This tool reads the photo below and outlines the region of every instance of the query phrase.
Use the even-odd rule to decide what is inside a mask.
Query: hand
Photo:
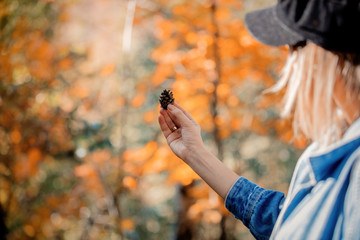
[[[230,169],[205,148],[204,144],[201,138],[200,127],[196,121],[179,105],[176,102],[174,105],[170,104],[168,110],[160,109],[159,122],[162,131],[169,145],[173,152],[193,169],[204,181],[208,183],[210,187],[214,189],[224,200],[228,192],[231,187],[239,177],[239,176]]]
[[[199,124],[193,119],[189,113],[184,110],[181,106],[176,103],[169,105],[167,110],[161,108],[159,118],[158,118],[161,130],[165,137],[170,147],[175,154],[180,158],[186,162],[191,154],[195,151],[202,149],[204,146],[201,136],[201,132]]]

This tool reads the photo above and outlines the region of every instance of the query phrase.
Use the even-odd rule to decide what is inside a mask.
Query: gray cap
[[[353,53],[360,53],[360,0],[279,0],[276,5],[268,8],[255,11],[248,13],[245,17],[246,26],[249,32],[259,41],[265,44],[273,46],[292,45],[305,40],[310,41],[328,50],[339,51]]]

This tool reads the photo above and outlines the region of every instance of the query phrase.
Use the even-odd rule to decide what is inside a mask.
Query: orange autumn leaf
[[[222,83],[223,84],[219,84],[216,91],[218,96],[220,97],[218,98],[225,98],[229,95],[230,91],[230,86],[228,84]]]
[[[239,1],[235,0],[220,0],[219,2],[222,4],[235,4]]]
[[[211,191],[209,186],[207,184],[203,183],[201,184],[196,186],[188,190],[188,194],[194,198],[200,199],[203,198],[209,198],[209,192]]]
[[[73,64],[73,60],[71,58],[67,57],[62,59],[61,59],[58,64],[60,70],[67,70],[71,68]]]
[[[215,117],[215,122],[217,126],[223,126],[226,122],[226,118],[225,120],[224,116],[218,115]]]
[[[79,84],[72,86],[69,91],[69,94],[72,96],[76,97],[80,99],[83,99],[89,96],[90,94],[90,89],[86,86],[82,86]]]
[[[293,140],[294,136],[293,132],[291,128],[290,128],[284,132],[280,135],[280,139],[286,142],[291,142]]]
[[[96,174],[94,167],[92,165],[84,163],[85,164],[80,165],[75,167],[73,171],[74,175],[78,177],[94,177]]]
[[[18,157],[18,158],[14,164],[13,170],[15,179],[18,181],[22,181],[29,177],[34,176],[38,171],[38,165],[40,161],[42,158],[42,154],[40,150],[36,148],[31,148],[27,153],[26,155],[22,155]]]
[[[100,75],[101,77],[105,77],[108,76],[114,72],[115,70],[115,65],[113,64],[109,64],[105,66],[101,69],[99,76]]]
[[[59,17],[59,21],[64,22],[68,20],[69,18],[69,14],[66,12],[64,12],[60,14]]]
[[[164,18],[160,17],[159,16],[156,20],[155,27],[156,25],[155,31],[155,35],[158,39],[163,40],[169,38],[172,34],[173,30],[173,26],[171,22],[168,20]]]
[[[44,61],[51,61],[55,57],[55,53],[53,45],[49,42],[40,36],[41,35],[35,34],[38,35],[39,39],[41,42],[40,48],[38,43],[34,43],[34,54],[36,50],[36,56],[40,61],[40,59]],[[36,49],[35,47],[36,45]]]
[[[128,176],[127,176],[123,178],[123,183],[124,187],[132,190],[136,189],[137,185],[137,180],[136,182],[135,178]]]
[[[192,204],[187,213],[189,218],[195,220],[199,221],[202,213],[210,208],[208,199],[202,199],[197,201],[193,204]]]
[[[214,92],[215,88],[214,84],[210,82],[206,82],[208,83],[205,83],[204,88],[206,93],[208,94],[212,94]]]
[[[219,132],[219,137],[222,139],[227,139],[231,134],[231,133],[230,129],[221,128]]]
[[[265,109],[269,107],[274,105],[275,103],[276,98],[273,97],[268,95],[264,95],[259,99],[261,100],[257,101],[256,106],[258,109]]]
[[[190,98],[184,99],[184,101],[182,101],[182,106],[190,112],[191,112],[195,109],[198,109],[200,105],[201,106],[208,106],[210,100],[208,96],[204,94],[198,94],[196,95],[195,95]],[[202,111],[204,115],[205,113],[206,115],[206,111]]]
[[[154,154],[158,147],[158,144],[154,141],[149,141],[144,147],[137,149],[131,149],[124,151],[123,156],[124,160],[127,161],[131,162],[131,161],[140,163],[148,159]]]
[[[143,116],[144,122],[148,123],[149,124],[154,122],[157,118],[158,114],[158,110],[156,111],[153,110],[145,112]]]
[[[189,166],[185,164],[182,164],[170,172],[170,174],[169,179],[170,183],[176,183],[180,182],[181,184],[186,185],[190,184],[193,180],[197,179],[201,179],[200,178]]]
[[[197,33],[193,32],[189,32],[185,35],[185,39],[187,43],[191,44],[195,44],[197,43],[199,38],[198,37]]]
[[[163,83],[173,72],[172,66],[167,64],[163,64],[165,65],[158,65],[155,69],[154,73],[151,80],[154,85],[157,86]]]
[[[128,219],[123,219],[119,222],[119,226],[121,230],[126,231],[133,231],[135,228],[135,223],[133,219],[127,218]]]
[[[185,5],[182,5],[180,4],[172,8],[172,10],[173,14],[178,15],[184,15],[187,11],[188,10]]]
[[[22,158],[18,158],[14,164],[13,169],[12,169],[14,177],[16,181],[21,181],[25,179],[29,176],[29,169],[27,164],[26,159]]]
[[[203,213],[204,214],[203,218],[205,222],[206,221],[213,224],[217,224],[221,221],[222,217],[222,214],[217,210],[216,210],[210,209],[212,210],[208,210]]]
[[[166,158],[162,157],[160,152],[160,154],[159,155],[158,151],[154,156],[146,161],[142,166],[142,170],[141,174],[143,175],[152,174],[158,173],[162,171],[167,170],[169,165],[168,166],[167,161],[172,161],[173,159],[168,155],[170,157]]]
[[[124,97],[118,97],[116,100],[116,104],[119,106],[123,106],[126,102],[126,101]]]
[[[307,147],[308,143],[309,142],[305,139],[307,138],[301,137],[299,137],[295,139],[294,144],[295,147],[301,149],[305,149]]]
[[[237,131],[241,129],[242,129],[242,127],[243,123],[242,118],[233,118],[230,123],[230,126],[232,130]]]
[[[164,55],[165,55],[174,51],[176,51],[176,49],[179,45],[179,40],[175,38],[170,38],[172,39],[168,39],[162,42],[162,45],[155,49],[151,51],[151,59],[155,60],[153,61],[162,62],[164,59]]]
[[[146,99],[146,97],[144,93],[140,93],[136,95],[131,101],[131,103],[130,101],[132,107],[137,108],[141,106],[145,103]]]
[[[30,165],[35,166],[41,159],[42,155],[41,151],[37,148],[32,148],[28,151],[27,156],[28,160],[30,164]]]
[[[264,124],[260,119],[259,117],[254,116],[252,119],[250,127],[251,130],[257,133],[262,135],[266,135],[267,134],[269,130],[269,126]]]
[[[6,166],[5,164],[0,162],[0,174],[3,174],[5,177],[5,175],[9,175],[10,174],[9,170]]]
[[[35,230],[33,226],[28,224],[29,225],[25,225],[23,228],[23,229],[27,236],[29,236],[31,238],[35,236]]]
[[[63,111],[67,112],[71,112],[75,107],[75,102],[73,98],[67,94],[64,94],[61,98],[60,97],[61,101],[59,105],[59,106]],[[48,117],[41,112],[39,115],[43,118],[44,118]]]
[[[162,145],[157,148],[156,152],[152,153],[154,154],[144,162],[141,167],[141,173],[142,175],[158,173],[165,170],[175,168],[181,163],[179,160],[170,149],[167,145]]]
[[[231,11],[227,8],[221,8],[217,10],[215,14],[216,20],[221,21],[228,19],[231,15]]]
[[[137,163],[126,161],[128,162],[124,162],[122,166],[122,170],[126,173],[128,173],[132,175],[137,176],[141,175],[141,172],[142,170]]]
[[[19,130],[17,129],[19,128],[14,128],[10,135],[11,141],[15,144],[21,143],[20,142],[22,138],[22,136]]]
[[[109,150],[105,149],[107,150],[100,150],[92,152],[85,158],[89,159],[92,162],[101,164],[105,164],[106,161],[110,160],[112,156]]]

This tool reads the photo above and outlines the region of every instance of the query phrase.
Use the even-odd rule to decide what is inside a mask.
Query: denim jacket
[[[256,239],[290,239],[294,240],[313,239],[350,239],[360,239],[360,119],[358,119],[347,131],[341,140],[325,149],[320,149],[316,143],[309,146],[299,159],[292,178],[287,197],[285,198],[283,193],[262,188],[246,179],[241,177],[236,181],[228,193],[225,202],[227,209],[231,212],[247,226]]]

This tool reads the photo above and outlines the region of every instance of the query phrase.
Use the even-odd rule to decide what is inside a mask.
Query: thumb
[[[168,112],[170,117],[175,123],[176,125],[181,126],[187,126],[191,125],[191,121],[190,120],[180,109],[175,106],[171,104],[166,108],[168,108]]]

